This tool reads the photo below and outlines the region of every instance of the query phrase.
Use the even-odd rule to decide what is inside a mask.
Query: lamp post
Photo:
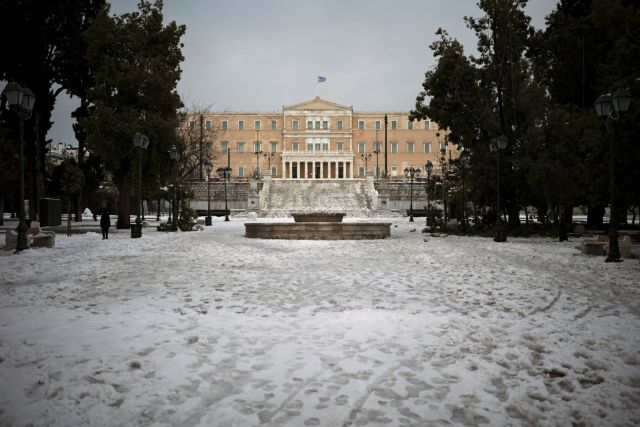
[[[138,170],[138,193],[137,212],[135,224],[131,226],[131,238],[140,238],[142,234],[141,208],[142,200],[142,165],[143,151],[148,147],[149,141],[148,137],[145,135],[140,133],[136,133],[133,138],[134,145],[138,152],[139,167]]]
[[[227,201],[227,181],[231,175],[231,169],[228,165],[227,167],[219,167],[217,170],[218,175],[223,179],[224,183],[224,187],[225,207],[225,221],[229,221]]]
[[[464,178],[465,170],[466,163],[469,157],[469,153],[467,150],[463,150],[459,156],[461,172],[462,188],[462,229],[463,233],[466,233],[466,229],[465,194],[465,182]]]
[[[11,109],[15,111],[18,116],[19,120],[20,154],[20,195],[18,215],[19,221],[17,231],[16,253],[29,248],[27,237],[27,229],[24,204],[24,189],[25,185],[24,180],[24,120],[31,117],[32,112],[36,98],[33,92],[27,88],[23,88],[18,84],[14,82],[9,82],[6,86],[3,92]]]
[[[363,152],[360,157],[361,157],[361,160],[364,160],[365,164],[365,176],[367,175],[368,169],[368,160],[372,158],[371,154],[366,154],[366,156]]]
[[[177,231],[177,218],[178,214],[177,199],[177,184],[178,168],[179,154],[177,148],[173,144],[169,151],[170,158],[174,163],[174,183],[173,187],[174,193],[174,200],[172,205],[173,213],[173,227],[174,231]]]
[[[262,150],[259,150],[259,129],[256,129],[256,141],[254,149],[254,153],[256,156],[256,162],[255,179],[259,179],[260,175],[259,162],[259,155],[262,154]]]
[[[205,226],[211,226],[212,224],[212,219],[210,213],[210,179],[211,179],[210,175],[212,168],[212,163],[208,160],[207,160],[204,165],[207,175],[207,214],[205,218]]]
[[[414,178],[418,178],[421,172],[420,168],[409,167],[405,167],[404,171],[405,177],[410,179],[410,217],[409,222],[414,222],[413,213],[413,205],[412,190],[413,186]]]
[[[430,180],[430,175],[433,169],[433,165],[431,161],[427,161],[425,165],[424,164],[424,169],[427,173],[426,194],[427,200],[427,204],[426,217],[425,224],[428,228],[429,224],[430,204],[429,200]]]
[[[275,156],[275,154],[273,153],[266,153],[265,152],[264,157],[268,162],[268,170],[270,173],[271,169],[271,164],[270,166],[271,161]]]
[[[380,149],[378,139],[378,135],[379,129],[376,129],[376,135],[375,148],[374,152],[376,155],[376,179],[379,179],[379,159]]]
[[[594,104],[596,112],[599,117],[605,118],[605,122],[609,144],[610,157],[609,162],[610,184],[610,214],[608,236],[609,234],[609,248],[608,255],[604,262],[621,262],[620,255],[618,237],[618,213],[615,172],[616,171],[615,164],[615,139],[611,135],[613,131],[610,125],[610,120],[618,121],[620,113],[628,111],[631,101],[631,94],[628,88],[622,89],[618,89],[612,94],[605,94],[598,97]]]
[[[493,138],[490,142],[490,151],[496,154],[497,164],[497,201],[496,208],[497,212],[496,225],[496,236],[493,241],[500,242],[506,242],[507,238],[501,216],[500,207],[500,155],[506,148],[508,144],[508,140],[505,135],[501,135],[496,138]]]

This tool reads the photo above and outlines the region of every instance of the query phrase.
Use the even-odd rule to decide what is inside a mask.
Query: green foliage
[[[166,232],[173,232],[177,231],[177,227],[175,227],[173,223],[165,222],[167,223],[162,223],[157,226],[157,231]]]
[[[527,0],[480,0],[478,4],[484,13],[480,18],[464,17],[468,27],[476,33],[479,56],[466,56],[459,42],[440,29],[436,32],[437,40],[430,46],[438,65],[426,73],[423,89],[416,98],[416,107],[409,116],[414,119],[431,119],[450,131],[449,140],[470,150],[471,155],[465,181],[469,187],[468,196],[478,206],[496,205],[496,156],[488,151],[490,140],[503,133],[510,143],[500,160],[501,205],[507,209],[512,227],[519,222],[518,211],[524,206],[535,206],[543,219],[550,210],[557,222],[557,213],[578,204],[601,205],[608,203],[609,145],[602,121],[597,118],[592,107],[596,96],[619,87],[631,87],[633,98],[631,110],[611,125],[619,154],[616,158],[621,203],[627,206],[640,204],[640,188],[636,184],[640,178],[640,147],[637,143],[640,137],[640,9],[633,2],[613,0],[561,0],[549,18],[547,29],[535,33],[524,11]],[[461,192],[454,184],[454,194]]]
[[[199,229],[196,221],[198,217],[197,212],[189,207],[188,203],[184,198],[180,203],[180,213],[178,221],[178,228],[182,231],[194,231],[194,228]]]
[[[93,84],[86,96],[90,106],[87,117],[79,122],[87,131],[87,147],[102,158],[108,171],[112,172],[120,194],[118,221],[128,224],[129,210],[128,197],[130,193],[132,178],[136,177],[137,159],[132,140],[134,133],[139,132],[148,136],[150,142],[143,159],[143,182],[157,182],[159,175],[161,183],[166,183],[172,176],[172,164],[168,154],[169,148],[176,143],[176,130],[179,124],[178,110],[183,105],[175,89],[181,73],[180,64],[183,59],[180,40],[186,29],[173,22],[163,26],[162,1],[151,2],[143,0],[139,3],[139,11],[111,17],[107,7],[100,13],[83,37],[88,46],[86,58],[93,73]]]
[[[84,174],[74,159],[66,159],[61,165],[62,173],[60,181],[61,187],[61,191],[65,194],[75,194],[81,191],[85,181]]]

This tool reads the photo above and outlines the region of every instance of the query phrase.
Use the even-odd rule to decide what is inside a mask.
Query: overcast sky
[[[186,106],[205,106],[214,110],[277,111],[283,107],[316,97],[316,80],[318,75],[326,77],[326,82],[319,84],[319,96],[330,101],[353,106],[355,111],[408,111],[413,107],[426,70],[434,66],[434,59],[428,47],[435,38],[436,31],[440,26],[464,44],[467,54],[475,51],[476,40],[472,31],[465,27],[463,16],[479,17],[481,13],[474,0],[268,0],[164,0],[165,23],[173,20],[188,27],[184,38],[182,77],[177,89]],[[47,137],[54,140],[76,145],[69,115],[77,103],[67,96],[59,95],[53,118],[55,122]],[[545,17],[554,9],[557,0],[530,0],[527,9],[535,28],[544,28]],[[119,14],[137,9],[137,0],[112,0],[112,13]]]

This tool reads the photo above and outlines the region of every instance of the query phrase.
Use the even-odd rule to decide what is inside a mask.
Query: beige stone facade
[[[258,171],[262,177],[269,169],[274,179],[364,179],[367,174],[382,177],[385,171],[385,114],[387,118],[387,169],[390,178],[402,178],[404,167],[411,166],[422,169],[428,159],[437,167],[441,149],[446,148],[447,156],[456,157],[455,147],[445,143],[444,132],[440,131],[435,123],[428,121],[412,122],[408,121],[408,112],[354,112],[352,107],[333,103],[317,97],[310,101],[283,107],[282,112],[211,112],[205,114],[205,132],[216,132],[214,153],[219,153],[212,161],[215,170],[218,166],[226,166],[226,156],[220,154],[230,150],[230,163],[234,177],[251,177]]]

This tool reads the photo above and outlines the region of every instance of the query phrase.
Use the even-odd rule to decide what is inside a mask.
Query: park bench
[[[51,231],[43,231],[40,227],[38,222],[32,222],[30,227],[27,230],[27,240],[29,247],[46,247],[51,248],[55,246],[55,232]],[[6,235],[6,240],[4,250],[8,251],[15,250],[17,245],[18,235],[17,230],[7,230]]]
[[[581,253],[589,255],[607,255],[609,242],[609,235],[598,235],[596,239],[583,241],[581,247]],[[624,258],[631,258],[631,251],[632,245],[630,236],[622,234],[618,236],[620,255]]]
[[[225,210],[223,209],[212,209],[210,211],[209,210],[210,216],[214,216],[219,217],[225,216]],[[207,215],[207,211],[198,209],[196,213],[200,216],[205,216]],[[226,210],[226,214],[231,214],[230,210]]]
[[[414,207],[413,212],[413,217],[426,217],[427,215],[427,210],[425,209],[415,209]],[[409,210],[408,208],[405,215],[410,216],[411,212],[410,208]]]

